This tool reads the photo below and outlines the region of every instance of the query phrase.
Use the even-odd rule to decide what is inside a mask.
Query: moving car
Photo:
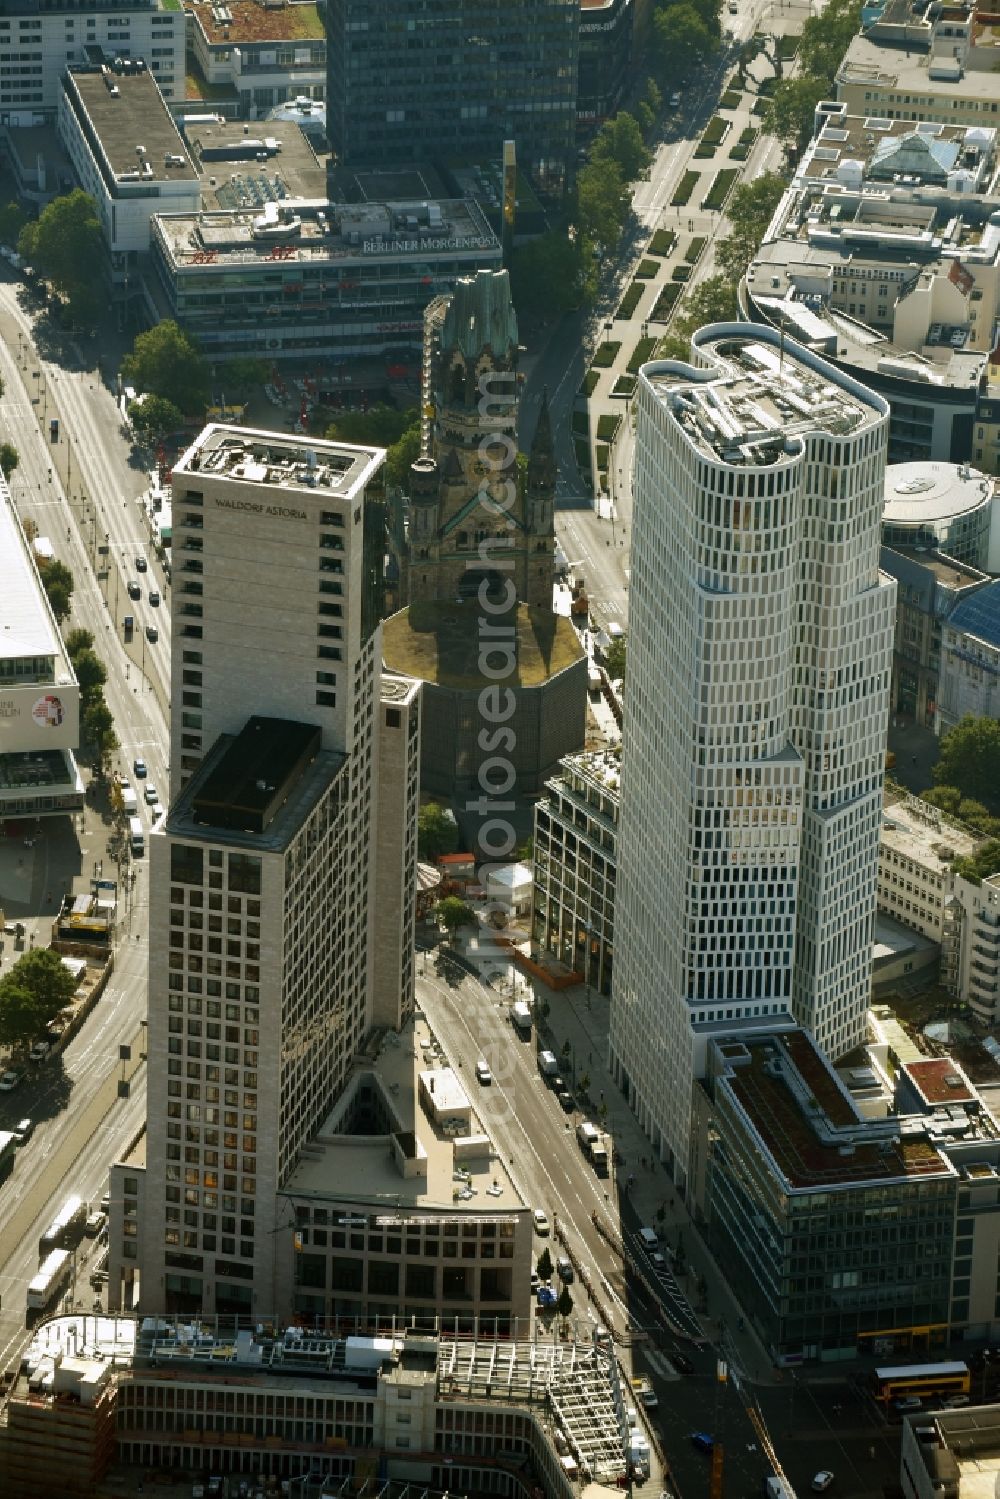
[[[139,757],[133,760],[133,771],[136,777],[141,779],[147,777],[147,767],[145,761]]]
[[[901,1414],[909,1413],[921,1410],[923,1407],[923,1403],[920,1397],[913,1395],[907,1395],[892,1400],[892,1406],[894,1410]]]
[[[156,607],[160,605],[160,596],[158,591],[154,590],[150,590],[149,595],[149,602],[151,606]]]
[[[484,1060],[481,1059],[477,1062],[475,1070],[477,1082],[484,1086],[492,1084],[492,1074],[490,1069]]]
[[[541,1236],[545,1236],[549,1234],[550,1230],[550,1223],[548,1217],[540,1208],[533,1209],[533,1221],[535,1233]]]
[[[127,584],[127,590],[128,596],[134,600],[141,600],[141,588],[138,580],[130,580]]]
[[[679,1352],[672,1352],[668,1356],[671,1363],[677,1371],[687,1376],[692,1376],[696,1373],[694,1364],[683,1354]]]
[[[944,1407],[948,1409],[956,1409],[970,1404],[970,1395],[963,1393],[957,1393],[946,1398],[943,1402]]]
[[[150,624],[146,626],[145,632],[147,640],[151,643],[156,643],[158,640],[158,630],[156,626]]]
[[[0,1077],[0,1092],[8,1092],[12,1091],[18,1087],[22,1080],[22,1074],[14,1069],[7,1069]]]
[[[828,1470],[820,1470],[814,1477],[810,1486],[814,1492],[824,1492],[830,1487],[834,1480],[834,1473]]]
[[[714,1439],[710,1434],[699,1431],[690,1432],[690,1440],[697,1450],[706,1454],[711,1454],[714,1447]]]
[[[151,806],[159,800],[156,787],[151,783],[147,782],[143,793],[146,804]]]
[[[14,1127],[12,1132],[14,1137],[15,1146],[20,1146],[26,1144],[31,1137],[35,1127],[32,1119],[27,1117],[20,1120]]]
[[[135,558],[135,566],[137,571],[141,573],[147,571],[147,562],[144,556],[138,554]]]
[[[557,1095],[558,1103],[565,1113],[572,1113],[575,1107],[575,1100],[572,1094],[568,1090],[564,1090]]]
[[[105,1222],[105,1215],[101,1210],[96,1210],[87,1217],[85,1228],[85,1233],[87,1237],[96,1237],[100,1232]]]

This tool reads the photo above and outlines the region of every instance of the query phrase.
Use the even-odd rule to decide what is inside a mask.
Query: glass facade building
[[[344,165],[395,167],[401,163],[432,162],[445,165],[500,157],[503,140],[514,138],[519,163],[544,187],[559,191],[566,179],[574,153],[580,9],[578,0],[328,0],[328,130],[334,153]]]

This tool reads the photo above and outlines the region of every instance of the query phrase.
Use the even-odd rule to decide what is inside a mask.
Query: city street
[[[10,486],[22,521],[32,520],[73,574],[75,586],[69,626],[89,629],[108,672],[105,694],[121,742],[117,760],[129,771],[133,757],[141,756],[166,800],[168,736],[161,698],[168,685],[169,626],[164,607],[153,611],[161,628],[161,655],[145,661],[160,691],[151,691],[141,673],[142,651],[127,655],[106,600],[109,585],[113,609],[120,553],[150,552],[136,496],[147,481],[142,473],[131,468],[114,401],[94,372],[35,358],[28,340],[32,325],[5,270],[0,281],[0,419],[21,457]],[[147,979],[146,861],[135,861],[135,887],[120,894],[120,921],[114,971],[91,1016],[66,1048],[36,1069],[0,1104],[0,1128],[9,1128],[25,1115],[37,1122],[33,1138],[18,1150],[14,1170],[0,1189],[0,1370],[14,1362],[25,1341],[25,1286],[38,1267],[38,1237],[68,1196],[76,1194],[95,1204],[107,1189],[107,1168],[142,1126],[145,1111],[144,1038]],[[30,889],[85,891],[102,866],[111,821],[104,804],[89,800],[82,818],[42,822],[40,838],[24,856],[45,873],[41,881],[28,870]],[[78,1250],[74,1299],[89,1308],[95,1295],[87,1283],[88,1265],[102,1251],[86,1239]],[[99,585],[93,568],[106,532],[110,537],[111,578]],[[62,419],[59,443],[47,442],[47,421],[55,411]],[[118,1097],[121,1078],[130,1080],[129,1097]],[[131,1061],[119,1061],[119,1046],[131,1047]],[[145,578],[162,580],[151,561]],[[149,808],[140,803],[145,826],[150,824]]]

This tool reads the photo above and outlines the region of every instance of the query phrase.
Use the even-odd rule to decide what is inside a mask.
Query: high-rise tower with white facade
[[[649,1137],[683,1180],[688,1168],[692,1082],[703,1070],[707,1036],[793,1013],[835,1057],[860,1042],[869,992],[895,584],[877,570],[889,405],[881,398],[773,330],[734,324],[705,328],[694,338],[695,367],[676,362],[647,364],[640,375],[631,566],[628,679],[625,710],[611,1049],[612,1066]]]
[[[406,906],[414,871],[420,705],[412,685],[390,683],[380,707],[381,647],[378,596],[382,559],[381,451],[215,425],[207,427],[174,469],[171,799],[150,840],[149,1082],[145,1170],[126,1175],[134,1190],[132,1235],[126,1190],[123,1224],[112,1215],[112,1234],[122,1233],[123,1280],[129,1283],[129,1257],[140,1266],[139,1301],[144,1310],[275,1312],[275,1286],[293,1258],[293,1229],[277,1195],[341,1090],[366,1034],[375,1026],[398,1027],[413,1002],[412,917]]]

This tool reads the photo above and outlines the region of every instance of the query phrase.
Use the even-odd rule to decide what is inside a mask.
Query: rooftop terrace
[[[970,858],[983,842],[982,838],[949,818],[938,809],[916,797],[905,796],[886,804],[883,815],[881,842],[883,848],[893,850],[916,863],[938,867],[943,871],[949,868],[954,858]]]
[[[238,45],[244,43],[275,41],[322,41],[327,36],[316,3],[301,3],[265,6],[260,0],[185,0],[185,8],[196,20],[210,43]]]

